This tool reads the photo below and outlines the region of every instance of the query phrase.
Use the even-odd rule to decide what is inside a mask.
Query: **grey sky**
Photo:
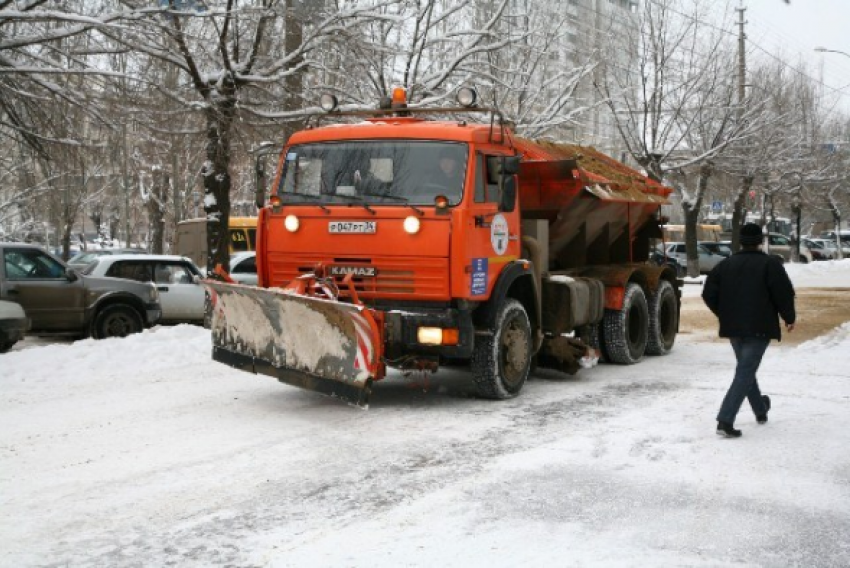
[[[747,13],[747,31],[752,53],[767,56],[764,51],[795,63],[802,58],[810,67],[812,76],[829,87],[826,92],[840,99],[840,107],[850,110],[850,9],[850,0],[791,0],[790,6],[781,0],[743,0]],[[816,53],[813,49],[818,46],[846,52],[847,56],[836,53]]]

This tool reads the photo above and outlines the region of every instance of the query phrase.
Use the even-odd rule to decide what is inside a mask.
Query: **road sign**
[[[723,209],[723,202],[721,201],[713,201],[711,207],[712,211],[717,212],[721,212]]]

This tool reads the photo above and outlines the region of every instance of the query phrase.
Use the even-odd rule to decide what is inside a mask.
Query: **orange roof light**
[[[407,104],[406,97],[406,90],[402,87],[394,87],[392,94],[392,106],[403,106]]]

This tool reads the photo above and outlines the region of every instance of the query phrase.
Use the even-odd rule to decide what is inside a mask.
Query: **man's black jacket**
[[[780,260],[759,250],[743,250],[720,262],[710,273],[705,283],[702,296],[706,304],[719,318],[721,337],[760,337],[781,340],[779,316],[788,324],[795,323],[794,291],[793,286]]]

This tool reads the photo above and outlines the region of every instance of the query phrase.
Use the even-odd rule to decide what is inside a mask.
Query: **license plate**
[[[376,233],[376,222],[372,221],[359,222],[337,221],[329,222],[329,233],[350,233],[371,234]]]
[[[377,277],[377,268],[370,266],[356,266],[334,265],[329,267],[331,277],[332,276],[347,276],[348,274],[352,274],[357,277]]]

